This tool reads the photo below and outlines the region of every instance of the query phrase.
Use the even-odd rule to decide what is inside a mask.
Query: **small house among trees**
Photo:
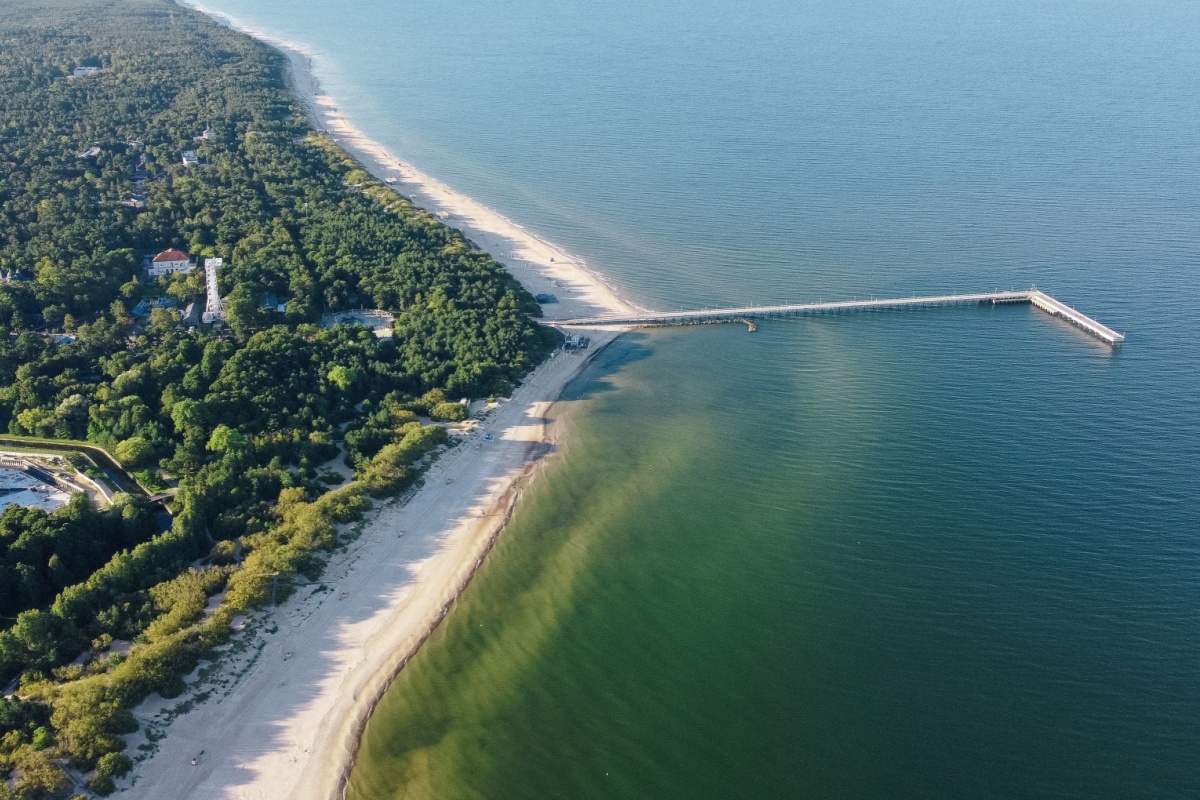
[[[195,267],[188,254],[180,250],[172,248],[158,253],[152,260],[151,265],[147,271],[150,276],[161,276],[179,273],[185,274],[191,272]]]

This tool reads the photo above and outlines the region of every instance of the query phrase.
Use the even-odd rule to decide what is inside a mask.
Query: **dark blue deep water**
[[[543,0],[363,0],[213,0],[235,18],[314,48],[323,85],[362,128],[419,167],[579,254],[637,303],[662,308],[1028,286],[1033,283],[1129,335],[1115,351],[1026,306],[767,321],[752,335],[732,326],[635,333],[605,351],[562,404],[567,458],[555,458],[450,619],[397,680],[369,726],[350,792],[354,798],[1200,798],[1200,5],[1182,0],[907,2]]]

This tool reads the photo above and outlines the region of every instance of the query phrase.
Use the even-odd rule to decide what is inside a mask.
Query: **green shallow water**
[[[1199,732],[1195,669],[1195,566],[1173,562],[1172,553],[1195,552],[1185,488],[1166,471],[1143,479],[1062,473],[1063,462],[1105,455],[1103,439],[1080,439],[1107,401],[1088,392],[1111,386],[1120,358],[1025,308],[767,323],[752,337],[736,326],[638,334],[617,341],[571,389],[557,411],[568,432],[565,457],[553,456],[457,608],[389,690],[366,729],[348,796],[354,800],[391,798],[1182,797],[1197,786],[1193,745]],[[1122,506],[1152,487],[1161,493],[1141,506],[1158,516],[1153,539]],[[1130,456],[1136,464],[1158,445],[1148,440]],[[1058,380],[1065,361],[1084,386]]]

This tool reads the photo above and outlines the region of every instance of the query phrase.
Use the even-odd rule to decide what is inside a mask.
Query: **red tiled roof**
[[[155,256],[153,260],[154,263],[178,261],[185,261],[189,260],[189,255],[177,249],[168,249]]]

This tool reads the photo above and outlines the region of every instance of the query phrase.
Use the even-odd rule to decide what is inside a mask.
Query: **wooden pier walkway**
[[[803,304],[693,310],[670,312],[640,312],[634,314],[546,321],[552,324],[563,326],[605,326],[609,325],[639,327],[683,325],[723,322],[743,322],[757,318],[798,316],[837,312],[914,309],[974,304],[1030,303],[1042,311],[1069,321],[1100,340],[1114,346],[1124,339],[1123,335],[1035,288],[1025,291],[1016,291],[825,302]]]

